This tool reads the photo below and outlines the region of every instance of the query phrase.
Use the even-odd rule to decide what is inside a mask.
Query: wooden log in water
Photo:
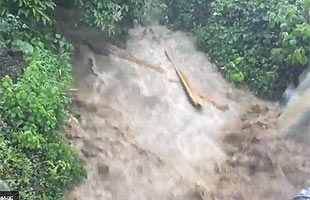
[[[194,94],[191,86],[187,78],[182,71],[179,70],[176,65],[175,65],[170,57],[166,51],[165,50],[165,55],[166,55],[168,59],[171,63],[174,68],[183,88],[189,99],[191,103],[194,107],[198,107],[199,108],[203,106],[204,104],[204,100],[200,97],[202,96],[196,95]]]
[[[166,51],[165,50],[165,55],[166,55],[168,59],[171,63],[174,68],[181,83],[186,93],[189,98],[192,105],[196,107],[203,107],[206,101],[210,103],[218,109],[222,111],[225,111],[229,109],[228,105],[221,105],[215,102],[213,99],[205,97],[197,93],[198,94],[194,93],[194,92],[193,88],[192,88],[188,79],[182,71],[176,67],[172,60]]]
[[[146,61],[135,56],[130,53],[119,49],[115,47],[110,49],[110,53],[122,59],[132,62],[136,63],[136,64],[145,66],[154,70],[163,74],[164,70],[161,66],[157,64],[153,64],[149,63]]]

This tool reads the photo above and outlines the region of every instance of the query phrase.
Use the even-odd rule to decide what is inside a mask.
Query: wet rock
[[[100,164],[98,167],[98,173],[102,178],[104,180],[108,180],[110,176],[110,171],[109,166],[108,166],[104,164]]]
[[[226,98],[236,102],[240,102],[242,98],[243,95],[239,92],[237,91],[233,91],[233,89],[228,89],[230,90],[226,93],[225,97],[226,95]]]
[[[265,130],[271,128],[268,123],[260,121],[257,121],[255,124],[261,129]]]
[[[268,107],[264,105],[255,104],[251,106],[248,112],[248,113],[255,114],[265,113],[269,111],[269,108]]]
[[[87,158],[96,157],[97,155],[97,153],[93,151],[83,148],[84,149],[81,149],[82,154]]]
[[[109,53],[109,49],[111,48],[111,44],[106,41],[101,41],[99,42],[95,40],[91,40],[87,39],[86,41],[86,38],[83,42],[83,44],[87,45],[91,50],[97,54],[102,55],[108,55]]]
[[[65,136],[67,136],[65,137],[69,140],[81,139],[82,137],[81,136],[76,133],[78,132],[72,131],[70,132],[68,131]]]
[[[218,105],[217,108],[222,111],[225,112],[229,110],[230,109],[229,105]]]
[[[196,190],[194,191],[192,191],[187,194],[185,199],[188,200],[203,200],[203,195],[202,191]]]

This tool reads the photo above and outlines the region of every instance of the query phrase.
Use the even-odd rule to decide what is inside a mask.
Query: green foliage
[[[34,20],[38,22],[42,22],[45,24],[51,23],[52,20],[50,16],[51,11],[55,8],[55,4],[53,0],[1,0],[0,3],[0,15],[11,14],[21,17],[24,21]]]
[[[8,34],[14,31],[17,31],[23,28],[26,28],[26,25],[21,23],[18,16],[15,16],[11,14],[5,14],[7,15],[3,15],[0,19],[0,33],[3,34]]]
[[[26,24],[22,23],[21,22],[19,17],[11,14],[6,14],[2,16],[0,16],[0,46],[3,46],[9,41],[19,32],[24,30],[28,28]]]
[[[33,192],[29,183],[32,175],[34,171],[34,166],[32,162],[28,158],[26,155],[10,145],[9,141],[5,140],[1,135],[0,140],[0,161],[1,159],[0,169],[1,179],[11,186],[10,188],[16,189],[17,186],[21,193],[21,194],[24,199],[33,199],[31,193]]]
[[[197,45],[203,50],[207,52],[212,60],[218,64],[220,70],[228,79],[237,84],[246,83],[254,92],[260,96],[272,99],[279,98],[286,87],[291,83],[297,81],[299,75],[309,63],[308,57],[310,40],[309,36],[310,32],[309,23],[309,0],[292,0],[288,1],[284,0],[279,1],[275,0],[268,1],[258,0],[251,0],[247,1],[237,0],[210,0],[206,2],[195,0],[184,0],[173,3],[169,3],[169,8],[166,14],[166,21],[176,28],[184,28],[193,32],[197,39]],[[204,13],[204,21],[199,21],[195,15],[206,10],[207,7],[210,11]],[[200,12],[194,9],[196,7]],[[200,5],[201,2],[204,6]]]
[[[267,4],[263,1],[247,1],[247,2],[236,0],[215,0],[211,3],[212,13],[209,19],[208,26],[206,29],[206,34],[197,40],[203,42],[200,46],[207,51],[212,59],[220,62],[221,70],[227,78],[237,84],[244,82],[259,95],[267,95],[273,85],[272,84],[275,79],[275,72],[276,68],[269,56],[273,43],[277,41],[277,31],[272,30],[267,26],[268,22],[266,14],[272,3]]]
[[[300,0],[294,4],[290,4],[287,2],[279,2],[274,8],[274,9],[268,12],[269,20],[269,27],[274,28],[280,29],[280,45],[277,47],[272,49],[272,59],[281,64],[292,65],[300,65],[305,66],[308,62],[310,35],[309,13],[307,13],[310,9],[310,0]]]
[[[93,0],[89,1],[79,0],[75,0],[75,3],[85,10],[86,12],[86,17],[85,22],[93,26],[98,27],[110,35],[112,35],[116,33],[117,25],[129,11],[129,8],[127,4],[119,4],[118,2],[111,0]]]
[[[185,30],[191,30],[197,26],[198,24],[202,24],[205,25],[209,16],[209,12],[210,2],[209,0],[190,0],[192,1],[186,0],[166,0],[165,2],[169,9],[166,9],[166,13],[162,18],[162,22],[166,24],[166,25],[173,24],[173,28]]]
[[[69,100],[63,94],[66,90],[66,88],[70,82],[70,66],[68,60],[68,55],[64,54],[56,56],[43,49],[41,43],[36,43],[36,47],[32,47],[33,54],[28,59],[29,63],[28,68],[24,74],[23,78],[19,80],[17,84],[13,85],[9,79],[5,78],[3,80],[3,87],[1,91],[2,104],[6,105],[6,109],[2,111],[2,116],[10,120],[7,122],[18,127],[21,122],[27,129],[36,126],[35,131],[42,131],[47,132],[55,129],[58,121],[62,121],[65,117],[64,108],[63,106],[67,104]],[[32,113],[31,117],[28,116]]]
[[[67,116],[67,109],[70,99],[66,93],[71,81],[71,76],[69,54],[72,50],[72,46],[63,37],[52,30],[53,11],[58,3],[70,7],[77,4],[85,13],[85,20],[88,24],[97,27],[110,36],[126,33],[127,27],[132,25],[133,18],[143,22],[147,16],[146,9],[162,9],[162,4],[154,4],[147,0],[132,0],[128,1],[122,0],[93,0],[89,1],[75,0],[65,2],[57,0],[1,0],[0,5],[0,46],[19,46],[26,55],[27,67],[23,75],[15,83],[8,77],[2,78],[0,82],[0,150],[0,179],[7,183],[11,189],[16,189],[20,191],[22,199],[40,200],[45,199],[62,199],[64,190],[69,189],[81,179],[85,171],[76,154],[66,140],[61,132],[63,123]]]
[[[148,9],[154,10],[158,10],[163,9],[163,4],[159,3],[154,3],[150,0],[74,0],[76,5],[85,11],[85,17],[84,21],[88,24],[92,26],[97,27],[109,36],[112,36],[116,34],[122,34],[122,29],[126,28],[131,26],[134,19],[143,22],[146,20]]]
[[[29,130],[21,132],[17,134],[16,135],[16,139],[18,143],[20,148],[24,149],[33,150],[42,148],[42,144],[45,144],[43,136]]]
[[[7,182],[11,188],[20,190],[22,199],[61,199],[64,189],[79,181],[84,172],[83,168],[78,157],[64,138],[63,134],[58,132],[67,115],[66,108],[70,100],[66,94],[71,82],[71,67],[69,63],[69,53],[55,54],[45,48],[43,43],[35,40],[31,44],[24,41],[15,42],[20,44],[27,56],[28,67],[22,77],[21,76],[16,84],[7,76],[2,79],[0,86],[0,111],[1,115],[0,144],[0,149],[3,162],[1,163],[0,172],[1,178]]]

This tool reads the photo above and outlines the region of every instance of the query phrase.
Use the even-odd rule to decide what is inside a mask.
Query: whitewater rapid
[[[299,152],[301,161],[307,159],[307,152],[292,144],[287,145],[290,153],[279,151],[287,142],[263,141],[274,136],[280,136],[274,127],[278,116],[278,108],[271,103],[257,99],[248,91],[238,89],[226,82],[205,54],[196,49],[193,38],[186,33],[169,31],[166,27],[157,25],[145,27],[139,26],[130,30],[126,51],[138,58],[155,65],[160,65],[164,70],[164,74],[121,58],[111,54],[107,55],[96,54],[91,47],[85,44],[85,39],[90,40],[100,48],[105,42],[97,31],[86,27],[75,29],[72,19],[65,17],[58,23],[67,38],[74,37],[75,53],[72,58],[74,81],[74,87],[78,88],[78,96],[82,97],[84,103],[95,105],[95,110],[80,106],[73,106],[73,113],[77,119],[70,132],[74,145],[85,161],[88,174],[86,180],[74,190],[69,199],[104,199],[127,200],[162,199],[191,200],[231,198],[236,199],[253,195],[253,200],[265,198],[272,200],[292,195],[300,189],[293,188],[305,184],[305,179],[296,179],[298,184],[292,183],[290,170],[285,177],[281,175],[282,165],[290,165],[297,161],[289,161],[293,152]],[[208,103],[200,110],[195,109],[190,103],[171,64],[165,55],[166,50],[177,66],[185,73],[196,92],[221,104],[228,105],[229,109],[225,111],[220,110]],[[235,139],[229,142],[222,141],[230,133]],[[249,126],[245,130],[239,125],[246,121]],[[250,172],[254,166],[260,166],[254,172]],[[90,60],[92,60],[93,69],[97,75],[92,72]],[[227,149],[233,142],[232,150]],[[307,173],[300,171],[306,178]],[[259,146],[257,141],[263,140]]]

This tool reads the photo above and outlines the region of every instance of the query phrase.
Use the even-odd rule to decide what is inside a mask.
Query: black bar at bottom
[[[17,191],[0,191],[0,200],[19,200],[19,192]]]

